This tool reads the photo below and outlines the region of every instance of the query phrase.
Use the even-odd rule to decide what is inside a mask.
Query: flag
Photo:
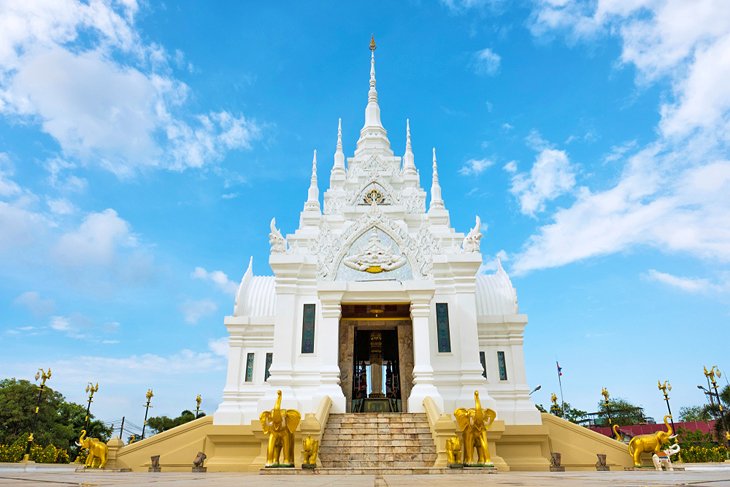
[[[562,369],[557,361],[556,360],[557,371],[559,376],[562,376]]]

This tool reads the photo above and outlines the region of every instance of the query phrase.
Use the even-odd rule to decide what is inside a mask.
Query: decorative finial
[[[415,175],[417,174],[414,162],[414,156],[412,151],[411,138],[409,119],[406,119],[406,146],[405,153],[403,157],[403,175]]]
[[[438,177],[437,167],[436,150],[434,146],[433,151],[433,166],[432,164],[433,171],[431,193],[430,211],[434,209],[434,208],[443,209],[444,205],[442,198],[441,190]]]
[[[317,176],[316,172],[317,168],[317,153],[316,148],[313,153],[312,168],[312,172],[310,182],[310,186],[308,192],[308,198],[303,209],[308,210],[320,211],[319,198],[319,192],[317,182]]]
[[[376,49],[376,44],[374,38],[374,34],[372,37],[371,35],[371,39],[370,43],[369,48],[371,51],[375,51]]]
[[[330,181],[330,185],[333,186],[336,179],[345,177],[345,158],[342,143],[342,130],[341,117],[338,121],[337,139],[336,150],[334,157],[334,164],[331,172]]]

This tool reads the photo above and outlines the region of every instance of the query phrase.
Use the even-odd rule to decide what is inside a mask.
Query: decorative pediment
[[[335,280],[344,258],[355,254],[360,251],[351,250],[355,242],[359,240],[364,247],[361,240],[364,235],[367,244],[367,233],[376,230],[380,232],[378,235],[381,240],[386,236],[398,250],[393,249],[393,252],[406,258],[411,269],[412,279],[426,279],[431,277],[433,254],[440,252],[440,248],[425,226],[421,228],[415,238],[411,237],[406,229],[395,221],[387,217],[377,205],[372,205],[368,212],[344,229],[341,235],[335,235],[324,223],[320,230],[320,236],[314,245],[318,256],[318,272],[320,279]]]

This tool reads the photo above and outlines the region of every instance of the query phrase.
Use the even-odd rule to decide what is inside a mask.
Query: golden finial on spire
[[[370,37],[372,38],[371,39],[369,47],[370,50],[373,51],[376,49],[376,44],[374,39],[374,35]]]

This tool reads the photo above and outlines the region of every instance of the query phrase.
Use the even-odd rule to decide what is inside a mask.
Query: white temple
[[[277,388],[283,390],[283,407],[313,412],[324,395],[332,398],[332,413],[380,411],[422,412],[424,397],[431,396],[443,412],[473,405],[475,389],[479,391],[483,406],[491,407],[506,424],[539,425],[542,419],[530,398],[524,368],[523,335],[528,316],[519,313],[515,288],[501,265],[494,274],[480,274],[480,220],[465,234],[453,229],[439,182],[436,153],[433,149],[430,199],[422,188],[411,145],[410,125],[406,119],[406,143],[403,156],[395,156],[380,118],[372,42],[369,89],[364,122],[353,156],[345,159],[340,122],[329,184],[320,203],[315,150],[309,187],[297,230],[283,237],[272,218],[269,237],[271,250],[269,262],[275,276],[254,276],[251,262],[242,279],[232,315],[224,319],[230,337],[227,376],[222,402],[214,416],[215,425],[246,425],[274,403]]]

